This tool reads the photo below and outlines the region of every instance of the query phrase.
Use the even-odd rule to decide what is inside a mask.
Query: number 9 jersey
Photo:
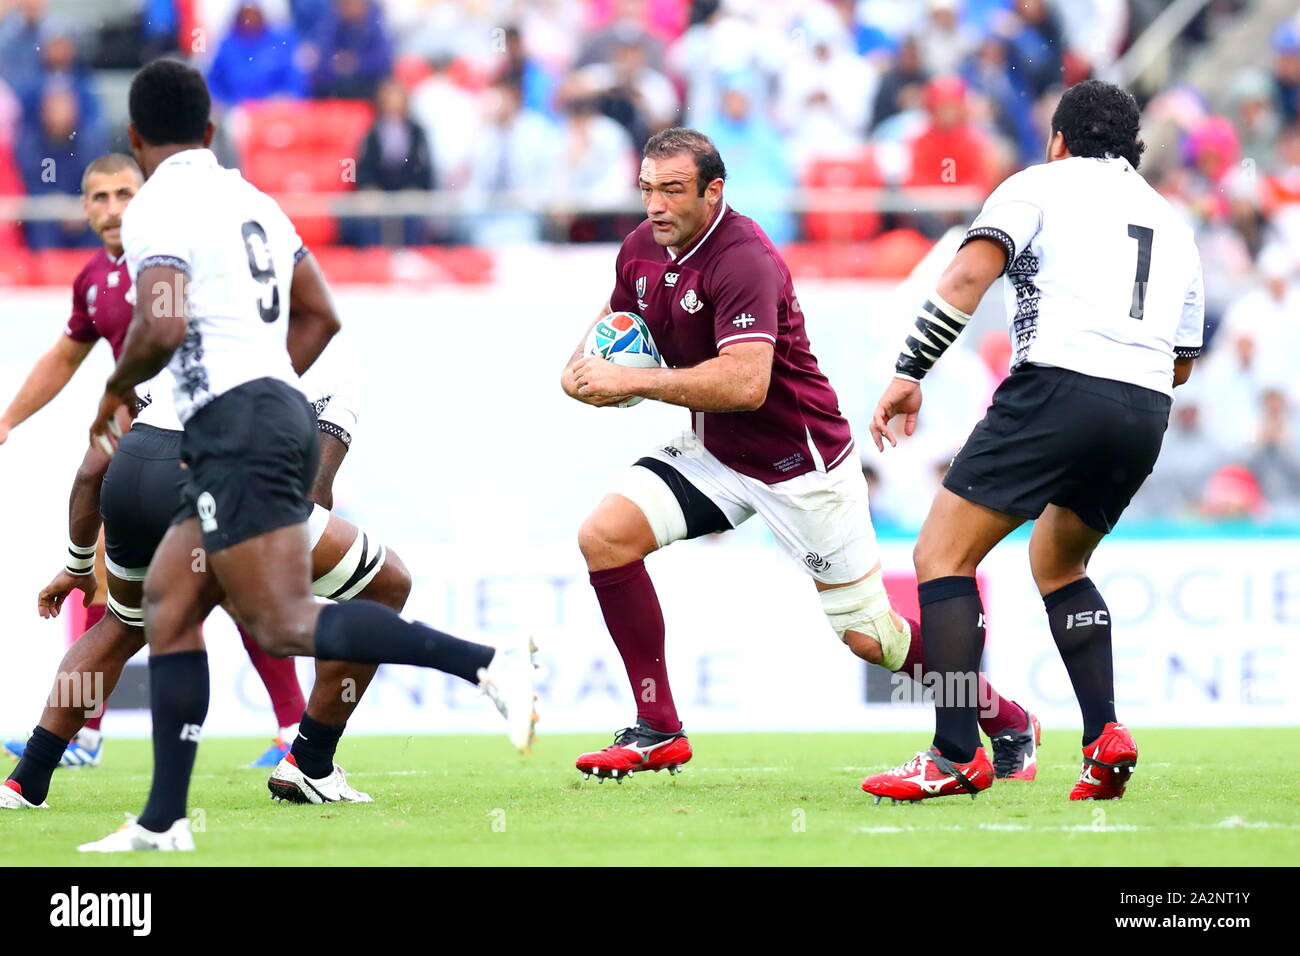
[[[1072,157],[1024,169],[1007,179],[990,195],[964,241],[980,238],[1001,243],[1007,254],[1004,289],[1013,346],[1012,370],[1026,363],[1057,367],[1100,378],[1126,382],[1171,396],[1174,358],[1196,358],[1203,343],[1204,303],[1200,262],[1191,228],[1124,158]]]
[[[167,366],[175,382],[175,410],[182,424],[212,399],[242,384],[260,378],[278,379],[298,387],[286,348],[291,273],[304,247],[292,224],[274,201],[247,182],[237,170],[222,168],[209,149],[192,149],[173,154],[159,165],[124,212],[122,227],[123,243],[132,284],[150,266],[171,266],[187,274],[185,313],[188,333]],[[136,295],[157,295],[157,290],[140,290],[136,284]]]

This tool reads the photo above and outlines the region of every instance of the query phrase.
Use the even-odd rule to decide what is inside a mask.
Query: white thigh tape
[[[329,522],[330,512],[319,504],[313,504],[313,508],[307,520],[310,543],[309,548],[314,549],[326,531]]]
[[[634,465],[622,473],[616,479],[611,491],[632,501],[642,512],[651,528],[659,548],[685,538],[687,534],[686,518],[676,497],[666,483],[648,468]]]
[[[386,557],[386,550],[382,543],[373,548],[365,532],[359,529],[354,542],[336,566],[312,583],[312,594],[335,601],[343,601],[354,597],[370,583],[382,568]]]
[[[117,601],[110,593],[107,599],[107,605],[111,613],[128,626],[143,627],[143,617],[141,609],[128,607]]]
[[[140,582],[145,579],[148,567],[140,568],[127,568],[117,564],[106,554],[105,559],[106,569],[115,577],[123,581]]]

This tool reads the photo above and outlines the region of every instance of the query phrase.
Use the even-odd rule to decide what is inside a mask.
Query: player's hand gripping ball
[[[662,367],[662,358],[643,319],[634,313],[626,312],[614,312],[597,322],[589,334],[584,353],[589,356],[599,356],[618,365],[633,368],[645,368]],[[643,397],[635,396],[615,407],[623,408],[630,407],[643,401]]]

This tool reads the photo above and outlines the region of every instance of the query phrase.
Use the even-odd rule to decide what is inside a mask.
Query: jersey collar
[[[209,148],[194,148],[175,153],[164,160],[156,167],[155,173],[172,166],[216,167],[218,163],[214,153]]]
[[[690,248],[686,253],[679,258],[673,255],[672,250],[667,250],[674,262],[679,265],[687,260],[705,243],[715,230],[728,210],[725,200],[721,200],[713,221],[705,232]]]

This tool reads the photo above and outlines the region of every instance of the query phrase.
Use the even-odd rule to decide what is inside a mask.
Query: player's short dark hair
[[[211,100],[207,85],[201,73],[189,65],[175,59],[161,58],[151,62],[138,71],[132,81],[129,93],[129,116],[139,134],[149,145],[194,144],[203,142],[211,110]]]
[[[100,173],[112,175],[127,170],[133,171],[138,179],[143,183],[143,174],[132,157],[121,153],[109,153],[94,159],[84,170],[81,182],[81,193],[85,193],[91,176]]]
[[[1110,156],[1123,157],[1136,169],[1146,145],[1138,138],[1140,127],[1140,110],[1133,95],[1121,87],[1095,79],[1091,79],[1076,84],[1064,92],[1052,117],[1052,133],[1061,132],[1070,155],[1099,158]]]
[[[643,151],[643,157],[661,159],[688,152],[694,159],[697,171],[698,195],[703,196],[708,184],[714,180],[726,178],[726,168],[714,143],[704,134],[690,128],[674,127],[658,132],[648,140]]]

